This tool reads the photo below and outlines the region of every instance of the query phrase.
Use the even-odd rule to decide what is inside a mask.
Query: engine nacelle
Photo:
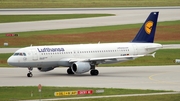
[[[54,67],[43,67],[45,68],[41,67],[38,67],[37,69],[42,72],[45,72],[50,71],[54,69]]]
[[[89,71],[91,67],[89,63],[90,62],[76,62],[72,64],[71,67],[71,68],[74,73],[80,73],[78,74],[84,73]]]

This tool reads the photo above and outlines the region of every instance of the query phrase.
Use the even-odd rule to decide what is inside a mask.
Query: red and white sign
[[[20,36],[17,34],[8,33],[8,34],[5,35],[7,36]]]
[[[6,34],[6,36],[14,36],[14,34]]]
[[[87,94],[92,94],[93,92],[93,90],[78,90],[78,95]]]

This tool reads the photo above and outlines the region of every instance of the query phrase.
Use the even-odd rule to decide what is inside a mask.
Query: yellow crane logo
[[[145,30],[147,34],[150,34],[153,26],[153,22],[151,21],[147,21],[145,24]]]

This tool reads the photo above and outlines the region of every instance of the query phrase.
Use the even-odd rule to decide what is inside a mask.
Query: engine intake
[[[72,64],[71,67],[71,68],[74,73],[80,73],[78,74],[84,73],[89,71],[91,67],[89,63],[90,62],[76,62]]]

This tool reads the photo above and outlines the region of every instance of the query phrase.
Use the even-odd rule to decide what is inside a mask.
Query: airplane
[[[151,56],[155,57],[155,51],[163,47],[162,46],[162,45],[158,43],[154,43],[154,39],[159,12],[151,12],[146,20],[133,40],[129,42],[117,43],[100,43],[100,42],[96,44],[82,44],[64,45],[60,45],[38,46],[31,46],[19,49],[13,55],[8,58],[7,63],[12,66],[27,68],[28,68],[29,72],[27,73],[27,77],[31,77],[33,76],[32,72],[33,68],[37,68],[39,71],[44,72],[50,71],[59,66],[68,67],[67,72],[67,74],[80,74],[85,73],[90,71],[90,75],[96,76],[100,73],[99,72],[96,68],[99,64],[104,64],[122,62],[130,60],[133,60],[139,57],[147,56]]]

